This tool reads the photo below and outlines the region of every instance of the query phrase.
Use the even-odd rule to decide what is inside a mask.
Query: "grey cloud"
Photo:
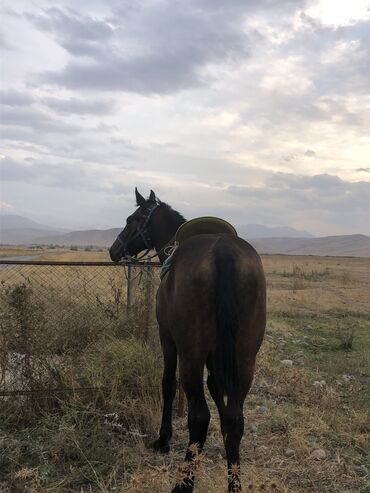
[[[366,105],[353,110],[353,99],[349,96],[330,96],[322,97],[315,88],[302,95],[286,94],[279,94],[278,90],[271,93],[265,94],[263,90],[259,90],[255,96],[255,101],[247,110],[243,110],[240,114],[241,120],[247,124],[252,123],[268,130],[268,134],[264,135],[260,145],[266,145],[266,135],[270,134],[273,129],[279,132],[288,131],[290,135],[300,132],[306,133],[315,128],[315,122],[326,122],[344,129],[351,127],[359,134],[368,135],[368,130],[370,123],[370,114]],[[287,155],[283,159],[288,162],[302,156],[295,153]],[[309,153],[305,153],[302,157],[314,157]]]
[[[97,115],[105,115],[113,113],[115,106],[114,100],[84,100],[77,98],[61,99],[53,97],[41,98],[40,102],[57,112],[62,114]]]
[[[299,175],[288,173],[275,173],[269,177],[266,181],[267,186],[274,189],[313,190],[322,190],[326,193],[330,190],[334,189],[339,192],[345,190],[347,182],[343,181],[338,177],[333,175],[325,174],[311,176]]]
[[[321,97],[332,94],[343,95],[347,93],[352,94],[368,94],[368,88],[370,84],[370,20],[360,21],[350,25],[337,28],[328,26],[322,26],[320,22],[311,19],[311,23],[307,22],[307,28],[299,31],[289,40],[283,48],[283,54],[295,56],[300,55],[304,57],[308,67],[315,73],[315,89]],[[345,43],[351,46],[347,55],[338,59],[334,58],[338,43]],[[310,18],[303,13],[302,17],[305,21]],[[326,53],[325,62],[320,56]],[[333,60],[329,55],[332,54]]]
[[[93,56],[102,49],[102,43],[108,40],[113,34],[113,27],[103,20],[81,15],[71,9],[63,10],[55,7],[45,10],[38,15],[30,14],[25,14],[26,18],[41,30],[51,32],[62,46],[73,55],[89,55]]]
[[[22,91],[9,89],[10,90],[0,90],[0,104],[11,107],[16,106],[27,106],[31,105],[34,101],[33,97]]]
[[[291,174],[286,174],[284,183],[284,176],[269,178],[275,186],[255,187],[245,187],[237,185],[230,186],[228,191],[245,211],[249,218],[253,218],[254,222],[260,222],[273,225],[291,224],[317,232],[321,230],[321,234],[327,234],[331,232],[351,233],[355,232],[369,234],[368,219],[370,212],[370,182],[360,182],[352,183],[341,180],[337,176],[319,175],[312,177],[307,177]],[[329,183],[329,188],[325,188],[324,183]]]
[[[370,173],[370,167],[366,167],[368,168],[360,168],[356,169],[357,172],[361,172]]]
[[[224,12],[214,12],[211,17],[190,6],[167,1],[149,4],[145,8],[140,8],[118,13],[112,19],[116,26],[113,35],[100,40],[90,60],[75,59],[67,64],[64,70],[55,73],[47,72],[40,76],[41,81],[73,88],[131,91],[146,94],[169,93],[201,85],[205,82],[202,70],[208,63],[230,62],[247,58],[249,53],[249,43],[243,28],[243,15],[238,16],[228,15]],[[68,36],[70,29],[69,24],[58,10],[58,35],[62,36],[60,32],[64,28]],[[73,30],[73,43],[79,43],[78,32]],[[57,29],[51,20],[46,23],[49,29]],[[55,16],[54,10],[44,13],[46,17]],[[91,36],[87,41],[93,41]]]
[[[266,180],[266,186],[262,188],[248,187],[231,185],[228,189],[231,194],[248,198],[250,200],[264,201],[272,207],[282,208],[286,211],[293,210],[303,211],[307,214],[311,214],[315,211],[337,214],[346,213],[358,214],[360,211],[361,215],[370,213],[370,182],[347,182],[334,175],[325,174],[310,176],[298,175],[290,173],[273,173]]]
[[[307,151],[301,152],[290,153],[283,157],[283,161],[288,162],[296,161],[297,160],[303,157],[309,157],[311,158],[315,156],[316,154],[316,152],[312,150],[308,149]]]
[[[305,156],[312,157],[316,155],[316,152],[310,149],[307,149],[304,153]]]
[[[93,99],[89,100],[72,97],[67,99],[52,97],[42,97],[36,98],[32,96],[25,90],[17,90],[9,89],[9,90],[0,90],[0,104],[9,107],[22,107],[29,106],[33,104],[40,103],[50,108],[56,112],[67,115],[70,114],[89,115],[105,115],[113,113],[115,106],[115,102],[112,100]],[[39,109],[34,109],[30,110],[25,110],[31,112],[37,112],[37,117],[40,117],[40,113]],[[5,119],[9,117],[9,113],[5,112]],[[45,113],[41,118],[42,119],[46,118]],[[30,119],[26,116],[26,120]]]
[[[44,80],[62,86],[75,89],[97,89],[111,91],[125,91],[146,94],[165,94],[201,85],[202,80],[194,71],[191,60],[184,63],[177,55],[171,60],[161,55],[150,57],[146,57],[132,61],[121,61],[117,59],[89,65],[69,64],[63,72],[58,74],[48,73],[43,74]]]
[[[54,118],[39,109],[31,107],[10,107],[4,106],[1,111],[1,119],[0,123],[2,127],[20,127],[29,130],[34,134],[36,134],[40,131],[44,132],[47,134],[53,133],[70,134],[76,132],[77,127],[73,125],[67,124],[60,120]],[[21,137],[22,130],[19,135],[19,139]]]
[[[14,48],[7,40],[3,32],[0,31],[0,49],[5,51],[6,50],[14,50]]]
[[[2,181],[18,181],[20,177],[26,181],[34,176],[34,170],[29,166],[25,164],[21,164],[14,160],[8,157],[0,159],[0,167],[1,177]]]
[[[57,164],[46,163],[45,161],[41,162],[37,159],[30,159],[26,161],[21,161],[6,157],[0,160],[1,177],[2,181],[30,183],[51,187],[64,188],[68,185],[68,189],[76,189],[100,192],[111,192],[116,193],[125,189],[125,186],[115,184],[104,180],[104,172],[100,170],[89,169],[85,166],[75,163],[71,163],[61,162]]]

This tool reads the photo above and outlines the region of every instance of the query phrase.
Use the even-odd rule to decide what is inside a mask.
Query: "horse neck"
[[[167,256],[163,250],[164,247],[171,244],[171,240],[174,239],[175,234],[180,225],[185,221],[181,216],[177,216],[174,210],[169,212],[165,211],[157,220],[157,224],[153,225],[153,230],[151,235],[154,247],[158,255],[160,262],[162,263],[166,260]]]

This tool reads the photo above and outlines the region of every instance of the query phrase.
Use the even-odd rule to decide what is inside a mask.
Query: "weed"
[[[300,289],[304,289],[305,286],[304,281],[303,271],[302,270],[297,264],[293,264],[293,271],[292,278],[293,276],[292,283],[292,288],[293,292],[295,292]]]
[[[337,322],[337,328],[335,334],[340,343],[339,348],[343,350],[348,351],[353,349],[353,343],[355,336],[357,323],[353,322],[349,322],[345,320],[343,321],[341,320]]]

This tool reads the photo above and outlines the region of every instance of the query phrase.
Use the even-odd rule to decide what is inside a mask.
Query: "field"
[[[104,492],[163,493],[170,490],[187,446],[186,417],[175,416],[173,446],[169,456],[156,455],[147,446],[156,436],[160,419],[160,398],[161,358],[150,296],[158,282],[157,274],[151,274],[150,282],[140,282],[135,290],[136,302],[129,314],[124,304],[126,297],[125,286],[111,281],[117,274],[89,275],[82,269],[77,276],[70,270],[59,270],[58,285],[49,272],[37,277],[35,267],[27,271],[0,271],[2,312],[0,340],[0,391],[12,385],[30,393],[25,396],[0,397],[0,492]],[[268,320],[266,337],[258,361],[254,385],[245,405],[245,429],[241,453],[244,490],[272,492],[362,493],[370,492],[369,458],[370,454],[370,259],[278,256],[263,257],[268,284]],[[226,492],[226,470],[223,447],[215,405],[210,404],[212,417],[204,453],[200,458],[195,492]],[[59,250],[36,251],[8,249],[1,256],[34,255],[41,259],[73,261],[107,259],[107,252]],[[41,394],[44,387],[58,389],[51,395]],[[69,387],[80,387],[86,391],[67,392]],[[87,297],[76,298],[84,290]],[[21,353],[29,356],[19,360]]]

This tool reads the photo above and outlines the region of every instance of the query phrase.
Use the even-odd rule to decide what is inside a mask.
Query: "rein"
[[[134,263],[145,263],[143,262],[139,262],[144,258],[145,262],[150,260],[156,257],[161,253],[163,252],[167,257],[171,256],[171,255],[175,249],[176,249],[177,245],[174,240],[175,240],[175,236],[173,236],[161,249],[157,251],[153,254],[148,257],[144,257],[151,249],[152,248],[147,249],[144,253],[139,256],[131,256],[127,255],[125,258],[127,261],[127,259],[133,262]],[[124,261],[123,258],[122,261]]]

